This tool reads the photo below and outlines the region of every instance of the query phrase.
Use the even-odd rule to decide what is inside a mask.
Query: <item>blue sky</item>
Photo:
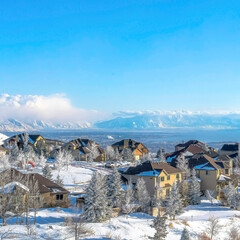
[[[194,111],[203,110],[240,110],[240,104],[240,4],[239,0],[226,1],[218,0],[214,1],[208,0],[155,0],[85,0],[50,0],[52,1],[0,0],[0,74],[1,92],[13,95],[36,95],[47,96],[63,92],[74,107],[84,109],[94,109],[105,112],[114,112],[122,110],[172,110],[185,109]]]

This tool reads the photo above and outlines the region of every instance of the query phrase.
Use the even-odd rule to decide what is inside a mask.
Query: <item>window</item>
[[[225,174],[229,174],[229,169],[225,169]]]
[[[170,176],[171,175],[167,176],[167,180],[170,180]]]
[[[177,173],[176,178],[179,179],[179,174],[178,175]]]
[[[63,200],[63,194],[57,194],[56,196],[56,200],[59,201]]]
[[[206,171],[206,175],[210,175],[210,172],[208,171]]]
[[[161,179],[162,183],[164,181],[164,177],[161,177],[160,181]]]

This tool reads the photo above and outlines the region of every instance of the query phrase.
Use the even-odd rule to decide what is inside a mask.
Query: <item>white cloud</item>
[[[1,120],[9,118],[14,118],[20,120],[47,120],[56,122],[67,121],[93,121],[102,119],[106,115],[102,113],[95,110],[89,110],[77,108],[72,105],[70,100],[63,94],[56,94],[48,96],[38,95],[18,95],[0,94],[0,116]]]

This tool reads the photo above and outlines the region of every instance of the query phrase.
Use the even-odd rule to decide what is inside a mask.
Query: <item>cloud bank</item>
[[[86,121],[90,122],[104,118],[104,114],[95,110],[89,110],[85,109],[77,108],[72,105],[70,100],[63,94],[56,94],[48,96],[38,95],[18,95],[0,94],[0,119],[5,120],[9,118],[14,118],[20,120],[42,120],[55,122],[70,121]]]

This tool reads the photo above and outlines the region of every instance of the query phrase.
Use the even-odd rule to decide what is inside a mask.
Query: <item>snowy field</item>
[[[167,240],[180,240],[182,230],[186,227],[189,232],[192,239],[197,239],[197,235],[203,232],[206,232],[209,225],[209,217],[218,217],[221,227],[218,233],[215,237],[215,239],[226,239],[228,233],[233,225],[240,226],[240,212],[216,204],[212,205],[207,201],[203,200],[201,205],[195,206],[189,206],[185,209],[185,213],[178,217],[173,221],[167,221],[169,235],[168,233]],[[153,217],[146,214],[138,213],[133,213],[127,218],[125,214],[104,223],[88,224],[86,226],[91,232],[80,238],[81,239],[86,239],[90,240],[97,239],[124,239],[128,240],[147,239],[155,234],[151,226],[153,219]],[[36,229],[32,228],[37,234],[35,239],[57,239],[61,240],[66,239],[73,240],[74,238],[72,230],[69,227],[65,226],[64,219],[67,217],[72,217],[76,216],[76,210],[72,209],[60,209],[55,208],[51,209],[43,209],[38,212]],[[25,225],[15,225],[16,221],[15,217],[8,220],[8,226],[2,227],[0,229],[1,233],[9,229],[10,229],[11,235],[16,237],[15,239],[23,240],[34,239],[33,236],[27,235],[27,231]],[[33,212],[31,215],[31,221],[33,221]]]

